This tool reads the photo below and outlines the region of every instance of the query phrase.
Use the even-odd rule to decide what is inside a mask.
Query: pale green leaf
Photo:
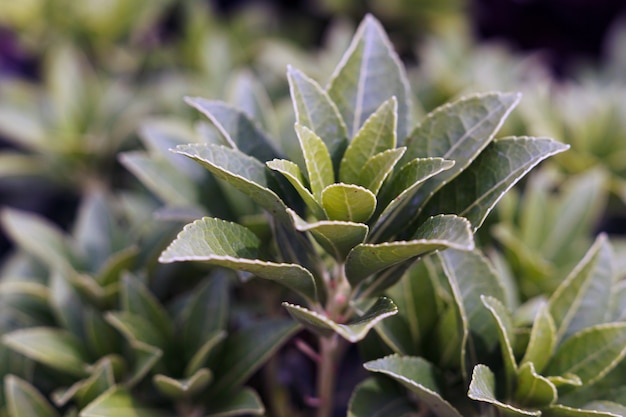
[[[217,219],[205,217],[185,226],[183,230],[164,252],[160,255],[159,262],[168,263],[182,261],[199,261],[232,269],[249,272],[261,278],[274,280],[290,288],[309,300],[316,300],[316,285],[313,277],[308,270],[296,264],[291,264],[267,262],[256,259],[258,254],[261,243],[257,236],[245,227],[237,224]]]
[[[187,97],[185,101],[208,117],[211,122],[223,136],[232,148],[240,150],[243,153],[251,156],[263,162],[276,158],[278,156],[278,152],[275,148],[272,141],[261,131],[245,113],[228,105],[227,103],[195,97]]]
[[[364,364],[365,368],[370,371],[384,374],[401,383],[415,394],[419,401],[429,408],[432,413],[439,417],[461,417],[461,414],[447,401],[443,397],[436,381],[436,368],[424,359],[416,357],[405,357],[396,355],[392,355],[377,360],[368,362]]]
[[[310,129],[323,140],[333,161],[334,168],[338,173],[339,161],[347,146],[347,128],[335,104],[317,82],[305,75],[300,71],[289,66],[287,73],[297,123]]]
[[[454,213],[467,218],[472,223],[474,230],[478,229],[495,205],[507,191],[534,167],[544,159],[568,149],[569,145],[565,145],[546,138],[537,138],[519,137],[500,139],[492,142],[475,160],[472,164],[452,181],[439,190],[423,210],[423,216],[438,213]]]
[[[553,356],[544,373],[548,375],[576,374],[585,385],[590,385],[600,380],[626,356],[626,322],[618,322],[620,323],[602,324],[587,328],[571,336],[561,344]]]
[[[236,393],[225,396],[223,396],[211,404],[211,408],[205,417],[225,417],[255,415],[263,415],[265,409],[259,397],[256,392],[249,388],[244,388]]]
[[[392,98],[384,102],[374,113],[370,115],[351,141],[342,158],[339,173],[339,178],[342,182],[357,184],[360,178],[360,174],[367,162],[375,155],[395,148],[397,141],[396,135],[397,115],[397,102],[394,96]]]
[[[290,161],[275,159],[266,163],[269,168],[282,174],[292,185],[298,193],[306,205],[316,218],[320,219],[324,219],[326,215],[320,204],[316,199],[311,192],[305,185],[305,180],[298,165]]]
[[[321,195],[323,190],[334,182],[334,172],[331,158],[329,152],[321,138],[314,132],[307,127],[296,124],[295,128],[299,141],[305,161],[311,192],[319,203],[321,200]]]
[[[477,351],[481,346],[488,351],[494,348],[498,338],[498,331],[497,326],[491,318],[489,311],[482,305],[481,296],[491,296],[499,300],[504,300],[504,290],[495,272],[487,260],[478,252],[449,249],[437,254],[452,291],[459,320],[462,326],[461,357],[462,370],[469,369],[478,362],[480,357],[487,352]]]
[[[376,241],[380,234],[391,235],[396,233],[403,229],[406,225],[407,217],[403,215],[403,209],[411,200],[421,185],[427,180],[445,170],[449,169],[454,166],[454,161],[446,160],[439,158],[417,158],[406,164],[399,170],[398,174],[393,176],[388,187],[383,188],[379,199],[382,204],[388,204],[383,210],[376,223],[373,230]],[[379,210],[383,208],[379,206]]]
[[[215,378],[215,382],[212,386],[211,395],[216,398],[227,395],[242,384],[280,348],[301,326],[290,320],[274,319],[256,323],[235,333],[225,341],[218,361],[212,368]]]
[[[438,108],[431,113],[415,128],[406,142],[407,150],[400,162],[400,167],[416,158],[437,157],[455,161],[454,166],[425,183],[412,197],[410,201],[403,209],[402,217],[405,223],[421,214],[421,208],[438,190],[468,167],[471,163],[491,141],[504,120],[520,99],[520,94],[489,93],[485,94],[468,96]]]
[[[348,256],[346,263],[346,274],[352,285],[355,286],[372,274],[399,263],[439,249],[452,248],[463,250],[471,250],[474,246],[473,238],[468,223],[465,219],[454,216],[442,216],[434,217],[424,222],[414,235],[413,240],[388,242],[377,244],[363,244],[356,246]]]
[[[47,59],[45,63],[45,79],[47,87],[50,92],[51,104],[55,115],[56,129],[73,135],[78,133],[82,114],[85,110],[87,89],[86,66],[78,50],[66,43],[55,47],[51,53],[46,55]]]
[[[589,410],[578,408],[570,407],[563,405],[557,404],[542,410],[542,417],[622,417],[622,414],[615,414],[611,412],[607,411],[601,411]]]
[[[515,393],[515,399],[518,404],[529,407],[544,407],[553,404],[556,400],[558,395],[556,386],[546,378],[537,373],[532,362],[526,362],[519,368],[519,372],[517,378],[517,385]]]
[[[147,407],[134,398],[128,389],[119,386],[115,386],[104,393],[83,409],[80,413],[79,417],[163,417],[169,415],[156,409]]]
[[[614,414],[618,416],[626,416],[626,406],[615,402],[610,401],[598,400],[584,405],[586,406],[582,407],[587,410],[606,412]]]
[[[264,164],[254,158],[244,154],[239,151],[222,146],[202,144],[194,144],[190,145],[180,145],[173,151],[199,162],[218,178],[225,181],[249,197],[272,215],[286,221],[288,220],[285,212],[286,206],[278,196],[269,187],[267,176],[268,172]]]
[[[497,327],[506,378],[506,388],[510,393],[513,388],[518,369],[512,346],[515,346],[515,330],[510,312],[506,308],[499,300],[491,296],[482,296],[481,298],[483,305],[488,309],[496,323]]]
[[[558,388],[563,387],[581,387],[583,384],[582,380],[575,374],[568,373],[563,375],[557,376],[547,376],[548,380]]]
[[[497,399],[496,394],[495,376],[491,370],[486,365],[478,364],[474,368],[468,392],[468,397],[474,400],[491,404],[503,412],[506,416],[543,416],[542,412],[537,410],[527,410],[503,402]]]
[[[154,386],[164,395],[172,399],[179,400],[189,399],[196,396],[206,389],[212,379],[212,374],[210,370],[205,368],[202,368],[197,370],[194,374],[187,378],[181,379],[177,379],[161,374],[154,375],[153,380]]]
[[[375,194],[379,194],[378,193],[388,175],[392,172],[393,168],[405,151],[405,148],[398,148],[394,149],[390,149],[373,156],[368,160],[360,171],[358,180],[356,184],[367,188]]]
[[[121,281],[121,292],[120,305],[123,310],[142,317],[147,320],[158,329],[165,339],[169,339],[173,336],[174,330],[173,324],[166,310],[157,299],[144,284],[140,282],[138,278],[127,272]]]
[[[261,82],[254,75],[251,71],[244,69],[236,73],[227,87],[227,92],[228,102],[233,104],[244,112],[250,119],[258,122],[265,132],[271,133],[275,131],[275,127],[276,121],[273,113],[272,104],[267,92]]]
[[[296,230],[303,232],[309,232],[326,252],[330,254],[338,260],[343,261],[351,250],[357,245],[364,242],[368,232],[368,226],[364,224],[360,223],[337,221],[321,221],[309,223],[299,217],[296,213],[289,209],[288,211],[292,217]]]
[[[381,297],[361,316],[356,318],[345,324],[340,324],[321,314],[307,309],[303,307],[287,303],[282,303],[294,318],[311,330],[324,337],[337,333],[350,342],[355,343],[363,339],[371,329],[379,322],[384,319],[397,313],[398,311],[396,306],[391,299],[385,297]]]
[[[81,266],[81,261],[78,250],[67,236],[59,229],[48,221],[36,215],[13,209],[4,209],[1,214],[1,219],[4,230],[8,235],[17,245],[27,252],[37,257],[52,268],[63,268],[72,267],[77,268]]]
[[[31,111],[8,106],[6,102],[0,105],[0,131],[5,139],[10,140],[19,146],[31,149],[45,149],[49,138],[44,125],[41,120],[33,116]]]
[[[87,356],[79,339],[66,331],[54,328],[38,327],[22,329],[3,335],[2,342],[12,349],[31,359],[46,365],[54,369],[79,377],[86,376],[87,372],[88,361]]]
[[[353,392],[349,402],[347,417],[401,417],[410,415],[416,412],[415,407],[404,394],[396,390],[381,386],[375,378],[369,378],[357,386]]]
[[[60,417],[60,415],[55,409],[36,388],[27,382],[13,375],[5,375],[4,380],[5,389],[7,400],[7,407],[10,417]]]
[[[329,219],[343,221],[364,223],[371,217],[375,210],[376,206],[376,196],[369,190],[361,186],[350,184],[339,183],[330,185],[323,190],[321,196],[321,203]]]
[[[612,251],[606,235],[601,234],[584,257],[570,274],[559,286],[551,296],[549,302],[549,308],[557,329],[556,337],[558,341],[563,341],[569,336],[585,328],[608,321],[610,314],[611,291],[615,279],[612,267]]]
[[[16,152],[8,152],[4,151],[0,153],[0,178],[16,176],[35,176],[43,174],[43,169],[45,165],[39,157],[28,155]]]
[[[520,365],[527,363],[532,363],[537,372],[542,372],[552,356],[554,352],[557,343],[556,334],[556,326],[546,303],[539,311],[536,316],[534,321],[526,351]]]
[[[346,124],[349,137],[353,137],[367,119],[380,105],[391,97],[395,96],[398,102],[397,135],[402,142],[408,133],[407,123],[411,105],[410,91],[402,63],[396,54],[380,23],[372,15],[367,15],[359,26],[350,46],[344,55],[333,75],[327,90],[330,97],[336,104]]]

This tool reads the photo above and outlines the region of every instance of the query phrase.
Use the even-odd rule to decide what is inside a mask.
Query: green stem
[[[318,367],[317,384],[317,393],[319,402],[319,406],[317,410],[316,417],[332,417],[334,406],[334,396],[336,383],[337,367],[347,345],[346,341],[336,334],[329,337],[320,338],[320,359]]]

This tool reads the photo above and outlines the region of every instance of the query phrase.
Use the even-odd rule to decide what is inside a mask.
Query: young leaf
[[[414,406],[404,394],[391,389],[387,389],[379,384],[375,378],[369,378],[357,386],[353,392],[349,402],[347,417],[375,417],[379,416],[392,417],[402,417],[416,412]]]
[[[167,414],[156,409],[149,408],[138,402],[126,388],[118,386],[114,386],[96,399],[81,411],[80,417],[165,417]]]
[[[556,386],[546,378],[537,373],[532,362],[527,362],[520,367],[517,379],[517,386],[514,397],[517,403],[524,406],[537,408],[544,407],[551,405],[556,401],[558,395]]]
[[[259,397],[256,392],[249,388],[244,388],[236,393],[221,397],[215,400],[211,405],[211,409],[204,417],[228,417],[244,415],[263,415],[265,409]]]
[[[549,309],[557,328],[556,340],[562,340],[579,331],[594,325],[606,322],[610,313],[611,290],[614,280],[614,275],[612,269],[612,255],[610,246],[605,235],[600,235],[582,260],[551,296],[549,303]]]
[[[55,404],[61,408],[74,398],[76,404],[79,408],[83,408],[101,394],[110,388],[115,385],[115,380],[112,359],[106,356],[95,365],[91,375],[87,379],[81,380],[72,385],[69,389],[58,389],[52,393],[52,397]]]
[[[288,208],[288,213],[292,216],[296,230],[303,232],[310,232],[318,243],[323,247],[326,252],[330,254],[338,260],[343,261],[350,251],[357,245],[364,242],[369,229],[367,225],[360,223],[333,221],[321,221],[313,223],[308,223]]]
[[[393,97],[386,101],[371,115],[367,119],[364,124],[355,135],[345,152],[341,161],[339,175],[339,179],[343,182],[357,184],[360,174],[367,161],[375,155],[395,148],[397,140],[396,136],[397,114],[397,100]]]
[[[537,138],[518,137],[495,140],[485,149],[468,168],[437,192],[422,211],[422,216],[437,213],[454,213],[467,218],[472,224],[474,231],[479,228],[486,217],[503,195],[518,181],[535,166],[544,159],[568,149],[569,145],[564,145],[547,138]]]
[[[274,119],[272,104],[267,92],[261,82],[255,77],[251,71],[245,69],[237,72],[227,87],[227,102],[232,103],[238,108],[242,110],[251,120],[257,121],[265,132],[274,132],[276,122]]]
[[[75,376],[82,377],[87,375],[87,370],[88,360],[82,346],[81,342],[73,335],[60,329],[41,327],[34,327],[32,328],[20,329],[4,335],[2,338],[3,343],[12,349],[36,361],[58,370]]]
[[[527,410],[508,404],[502,402],[496,398],[496,394],[495,377],[492,371],[486,365],[478,364],[474,368],[468,394],[469,398],[479,401],[491,404],[500,410],[506,415],[511,416],[543,416],[542,412],[537,410]]]
[[[204,342],[194,353],[189,360],[185,369],[184,375],[187,377],[191,376],[201,369],[205,364],[214,348],[226,338],[226,331],[216,331],[207,336]]]
[[[163,351],[160,349],[142,342],[130,340],[130,347],[131,347],[134,360],[133,366],[127,378],[124,382],[124,386],[130,389],[140,382],[156,365],[163,355]]]
[[[384,181],[392,171],[394,166],[399,160],[405,151],[405,148],[397,148],[395,149],[390,149],[375,155],[368,159],[364,166],[361,170],[356,184],[369,189],[372,193],[377,194],[382,186]]]
[[[240,151],[221,146],[202,144],[194,144],[190,145],[179,145],[174,152],[184,155],[200,163],[217,177],[225,181],[249,197],[272,215],[286,221],[288,220],[285,211],[286,207],[280,198],[269,188],[266,169],[265,165],[258,160],[242,153]]]
[[[396,355],[392,355],[376,360],[365,363],[364,366],[368,371],[380,373],[388,376],[401,383],[415,394],[419,400],[427,406],[433,413],[439,417],[461,417],[461,414],[449,402],[444,399],[436,382],[435,367],[424,359],[416,357],[404,357]]]
[[[243,383],[300,328],[296,323],[290,320],[274,319],[256,323],[246,328],[241,330],[228,338],[224,344],[219,360],[213,368],[215,380],[211,393],[213,398],[219,398],[230,393]]]
[[[197,109],[209,118],[211,122],[225,138],[232,148],[240,150],[243,153],[254,157],[260,161],[263,162],[276,158],[278,154],[273,143],[249,118],[245,113],[240,110],[236,109],[225,103],[196,97],[188,97],[184,100],[189,104]]]
[[[450,249],[437,254],[452,291],[458,316],[462,325],[461,357],[462,371],[471,368],[479,359],[479,346],[483,346],[488,352],[497,344],[498,330],[488,311],[481,302],[481,296],[491,296],[499,300],[503,299],[504,291],[499,279],[486,259],[477,252]]]
[[[251,231],[240,225],[217,219],[205,217],[185,226],[183,230],[164,252],[160,255],[159,262],[166,263],[184,261],[201,261],[228,268],[252,273],[259,277],[277,281],[310,300],[316,300],[316,285],[313,277],[309,271],[299,265],[269,262],[265,262],[257,259],[259,248],[261,244],[259,239]]]
[[[602,324],[587,328],[575,334],[563,342],[554,354],[545,371],[546,375],[555,375],[574,374],[579,376],[584,385],[590,385],[601,379],[626,356],[626,322],[618,322],[620,323]]]
[[[373,16],[367,15],[357,30],[352,42],[334,73],[327,90],[330,97],[336,104],[346,123],[349,137],[353,137],[367,119],[380,105],[391,97],[395,96],[398,102],[397,135],[402,141],[407,136],[408,132],[407,124],[410,111],[410,95],[407,78],[403,67],[381,25]]]
[[[4,379],[5,390],[8,404],[7,407],[8,412],[11,417],[60,417],[60,415],[55,409],[36,388],[27,382],[13,375],[6,375]]]
[[[269,168],[282,174],[293,186],[309,209],[317,219],[324,219],[326,215],[316,198],[305,186],[305,180],[298,165],[288,160],[280,160],[276,159],[265,163]]]
[[[532,363],[537,372],[542,372],[552,356],[557,343],[556,334],[556,326],[546,303],[539,311],[535,318],[526,350],[525,354],[520,364]]]
[[[287,72],[291,95],[298,124],[308,128],[323,140],[333,161],[334,172],[339,172],[339,161],[347,146],[347,128],[335,104],[324,90],[313,80],[305,75],[300,71],[289,66]]]
[[[506,308],[499,300],[491,296],[481,296],[481,300],[484,306],[488,309],[496,323],[500,342],[506,378],[506,388],[510,394],[514,384],[518,369],[513,350],[515,343],[515,330],[510,312]]]
[[[135,277],[128,272],[121,280],[121,308],[125,311],[142,317],[147,320],[159,330],[165,339],[172,339],[174,332],[174,326],[167,312],[153,294]]]
[[[202,368],[197,370],[194,374],[187,378],[181,379],[175,379],[162,374],[158,374],[153,377],[153,383],[158,390],[167,397],[178,400],[188,399],[197,395],[207,388],[212,379],[212,374],[210,370],[205,368]]]
[[[454,248],[461,250],[472,250],[474,245],[468,222],[464,219],[454,216],[441,216],[431,217],[416,232],[412,240],[389,242],[378,244],[362,244],[355,247],[350,253],[346,261],[346,274],[353,287],[372,274],[404,261],[439,249]]]
[[[325,316],[307,309],[303,307],[287,303],[282,304],[294,318],[311,330],[324,337],[328,337],[334,333],[338,334],[350,342],[355,343],[363,339],[371,329],[379,322],[385,318],[395,314],[399,311],[391,299],[384,297],[380,297],[373,306],[361,316],[346,324],[341,324],[337,323]]]
[[[371,217],[375,210],[376,206],[376,197],[371,191],[358,185],[338,183],[330,185],[323,190],[321,196],[322,205],[329,219],[350,222],[359,222],[364,223]]]
[[[132,344],[137,343],[141,343],[158,348],[164,348],[168,340],[164,336],[158,327],[158,323],[152,323],[148,318],[125,311],[114,312],[110,311],[105,314],[105,319],[122,334]]]
[[[296,123],[295,128],[304,157],[310,186],[312,193],[319,203],[321,200],[321,195],[323,190],[334,182],[334,172],[331,158],[329,152],[321,138],[308,128],[297,124]]]

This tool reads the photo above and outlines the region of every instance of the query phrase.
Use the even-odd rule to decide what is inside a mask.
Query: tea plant
[[[205,137],[205,142],[175,146],[174,152],[197,161],[223,183],[234,187],[265,211],[273,234],[268,240],[239,224],[207,216],[188,224],[160,257],[160,262],[200,261],[210,265],[226,267],[280,283],[292,291],[289,302],[283,304],[293,318],[317,335],[318,393],[311,403],[317,406],[317,416],[330,416],[334,406],[333,396],[337,366],[349,342],[359,342],[383,319],[398,313],[393,300],[380,294],[399,280],[415,260],[434,251],[448,249],[440,256],[452,256],[474,249],[473,234],[502,195],[541,160],[568,148],[548,138],[512,137],[494,140],[494,135],[519,99],[518,94],[492,93],[469,96],[435,110],[415,126],[411,119],[411,96],[403,68],[378,22],[371,15],[365,18],[325,89],[297,69],[288,68],[288,79],[296,118],[295,131],[301,154],[290,160],[284,159],[276,143],[245,112],[222,102],[190,97],[187,102],[207,116],[219,135]],[[447,324],[456,318],[448,313]],[[467,273],[475,271],[470,263]]]

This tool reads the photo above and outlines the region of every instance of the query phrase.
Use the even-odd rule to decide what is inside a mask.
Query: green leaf
[[[158,348],[164,348],[167,342],[162,333],[158,327],[158,323],[153,323],[146,317],[126,311],[120,311],[116,312],[110,311],[104,314],[106,321],[118,330],[131,344],[139,342]]]
[[[126,388],[117,386],[108,390],[91,403],[80,412],[80,417],[163,417],[168,415],[154,408],[149,408],[138,401],[132,395]]]
[[[462,326],[461,361],[463,373],[478,362],[483,350],[490,351],[497,342],[498,329],[489,312],[482,303],[481,296],[491,296],[499,300],[504,300],[504,290],[495,272],[485,258],[479,252],[464,251],[453,249],[448,249],[437,254],[452,291],[459,320]]]
[[[384,102],[390,98],[395,96],[398,102],[398,109],[397,136],[402,140],[407,136],[408,130],[407,126],[410,109],[410,95],[407,78],[402,65],[383,29],[379,22],[372,15],[367,15],[360,25],[349,47],[335,71],[328,87],[328,94],[336,104],[346,123],[349,137],[353,137],[370,115]]]
[[[56,405],[60,407],[64,406],[74,398],[76,404],[79,408],[83,408],[92,401],[115,384],[114,371],[112,361],[109,357],[105,357],[95,365],[91,375],[87,379],[81,380],[72,385],[69,389],[63,390],[57,390],[53,392],[52,397]]]
[[[287,73],[297,123],[310,129],[323,140],[333,161],[334,172],[338,172],[339,162],[347,146],[347,128],[335,104],[324,90],[312,79],[306,76],[300,71],[289,66]]]
[[[322,201],[321,199],[322,191],[334,182],[334,173],[331,158],[329,152],[321,138],[314,132],[307,127],[296,124],[295,128],[300,144],[305,161],[310,186],[312,193],[318,202]]]
[[[485,365],[479,364],[474,367],[468,393],[468,397],[474,400],[491,404],[500,410],[506,415],[511,416],[543,416],[542,412],[537,410],[528,410],[516,407],[502,402],[496,398],[496,394],[495,377],[492,371]]]
[[[397,308],[391,299],[384,297],[380,297],[363,315],[345,324],[340,324],[319,313],[307,309],[303,307],[287,303],[282,303],[292,317],[310,329],[323,337],[327,337],[336,333],[352,343],[355,343],[363,339],[372,327],[385,318],[397,313]]]
[[[122,309],[127,312],[140,316],[148,321],[158,329],[165,339],[172,338],[174,331],[174,326],[166,310],[144,284],[139,281],[140,280],[128,272],[122,279],[120,304]]]
[[[479,155],[472,164],[452,181],[439,190],[423,210],[423,216],[438,213],[454,213],[467,218],[472,224],[475,231],[479,228],[486,217],[503,195],[516,183],[534,167],[544,159],[568,149],[569,145],[564,145],[547,138],[536,138],[521,137],[500,139],[493,142]],[[443,176],[451,171],[446,171]],[[436,180],[441,177],[437,175]]]
[[[37,389],[27,382],[13,375],[6,375],[4,378],[5,391],[8,404],[7,406],[10,417],[60,417],[60,415],[54,408]]]
[[[426,183],[417,191],[403,210],[403,217],[407,219],[415,219],[421,212],[421,208],[430,198],[437,191],[469,166],[472,162],[492,140],[495,134],[509,113],[517,104],[520,98],[520,94],[489,93],[464,97],[455,102],[440,107],[431,113],[415,128],[406,142],[407,150],[400,162],[400,167],[416,158],[437,157],[455,161],[455,165]]]
[[[197,97],[186,97],[185,101],[208,117],[213,125],[214,125],[232,148],[240,150],[243,153],[251,156],[263,162],[276,158],[278,154],[273,143],[250,119],[243,111],[234,108],[224,102],[209,100]]]
[[[226,339],[226,331],[215,331],[215,332],[207,336],[205,342],[194,352],[185,369],[184,376],[189,377],[194,374],[204,366],[210,355],[219,343]]]
[[[350,222],[365,222],[371,217],[375,210],[376,206],[376,196],[369,190],[360,186],[351,184],[336,183],[328,186],[321,192],[321,203],[329,219]]]
[[[517,403],[524,406],[537,408],[547,406],[553,404],[556,400],[558,395],[556,386],[546,378],[537,373],[532,362],[527,362],[520,367],[517,379],[517,386],[515,394],[515,399]]]
[[[155,366],[159,361],[163,355],[163,351],[157,347],[151,346],[142,342],[130,340],[130,345],[132,349],[132,356],[134,360],[132,369],[124,382],[125,386],[130,389],[140,382]]]
[[[570,407],[563,405],[557,404],[542,410],[542,417],[621,417],[621,414],[615,414],[610,412],[596,411]]]
[[[609,318],[610,312],[611,289],[614,281],[611,249],[606,236],[602,234],[596,240],[585,256],[576,267],[554,292],[549,301],[549,308],[557,329],[556,338],[561,341],[581,330],[597,324],[605,323]]]
[[[397,148],[395,149],[391,149],[372,156],[366,163],[359,174],[357,184],[369,189],[375,194],[377,194],[382,186],[384,181],[392,171],[394,166],[399,160],[405,151],[405,148]]]
[[[244,154],[239,151],[222,146],[203,144],[179,145],[174,151],[199,162],[218,178],[225,181],[249,197],[272,215],[284,221],[288,221],[285,211],[286,207],[280,198],[269,188],[266,169],[265,165],[254,158]]]
[[[365,363],[364,366],[368,371],[373,372],[381,373],[388,376],[401,383],[415,394],[421,403],[427,406],[433,413],[439,417],[461,417],[461,414],[447,401],[443,397],[436,381],[436,370],[434,366],[422,358],[414,357],[405,357],[396,355],[392,355],[376,360]]]
[[[237,72],[227,87],[226,95],[228,99],[226,101],[233,104],[240,109],[252,120],[256,121],[266,132],[274,133],[276,121],[273,112],[272,104],[267,92],[261,82],[254,75],[251,71],[244,69]]]
[[[554,352],[557,343],[556,334],[556,326],[546,303],[539,311],[535,318],[526,350],[525,354],[521,362],[521,366],[527,363],[532,363],[537,372],[542,372],[552,356]]]
[[[370,115],[354,137],[345,152],[341,161],[339,174],[339,178],[342,182],[357,184],[360,178],[360,173],[368,161],[374,156],[378,154],[395,148],[397,141],[396,135],[397,115],[397,102],[394,96],[392,98],[384,102],[374,113]]]
[[[297,164],[287,160],[280,160],[276,159],[265,163],[269,168],[282,174],[292,185],[298,193],[306,205],[316,218],[320,219],[324,219],[326,215],[316,198],[305,186],[305,180],[300,169]]]
[[[382,416],[389,417],[401,417],[409,415],[416,412],[415,407],[404,394],[395,390],[387,389],[380,384],[373,378],[369,378],[357,386],[353,392],[349,402],[347,417],[378,417]]]
[[[452,168],[454,165],[454,161],[446,160],[439,158],[417,158],[404,165],[397,174],[392,177],[388,187],[384,188],[379,199],[383,206],[388,203],[384,210],[378,219],[374,227],[373,234],[377,241],[380,234],[391,235],[397,233],[405,227],[408,220],[407,214],[412,217],[412,213],[406,213],[402,210],[411,200],[421,185],[427,180],[445,170]],[[382,209],[381,204],[378,209]]]
[[[249,388],[245,388],[234,394],[224,396],[211,404],[211,410],[204,417],[227,417],[243,415],[263,415],[265,409],[259,397],[256,392]]]
[[[365,241],[369,229],[367,225],[359,223],[336,221],[322,221],[311,223],[306,222],[291,210],[287,210],[292,217],[296,230],[303,232],[310,232],[317,242],[323,247],[326,252],[330,254],[338,260],[343,261],[350,251],[357,245]]]
[[[3,228],[11,239],[22,249],[38,258],[52,268],[81,267],[80,255],[69,238],[65,236],[61,230],[46,220],[36,215],[13,209],[4,209],[1,214],[0,218],[2,222]]]
[[[87,372],[88,361],[81,342],[76,337],[69,333],[60,329],[41,327],[35,327],[13,331],[3,336],[2,340],[7,346],[29,358],[46,365],[54,369],[79,377],[86,376]]]
[[[626,322],[618,322],[620,323],[602,324],[587,328],[573,335],[560,345],[548,365],[545,374],[553,375],[576,374],[585,385],[590,385],[601,379],[626,356]]]
[[[16,152],[8,152],[4,151],[0,153],[0,178],[4,178],[14,176],[34,176],[43,175],[44,165],[41,160],[37,157]],[[0,130],[2,130],[1,125]]]
[[[356,246],[348,256],[346,263],[346,274],[353,288],[370,275],[396,264],[439,249],[452,248],[463,250],[471,250],[474,246],[472,235],[468,223],[465,219],[454,216],[442,216],[434,217],[424,222],[414,235],[413,240],[389,242],[378,244],[363,244]]]
[[[502,354],[507,385],[506,386],[507,392],[511,392],[514,385],[518,369],[513,350],[515,343],[515,330],[510,312],[506,308],[499,300],[491,296],[480,296],[481,300],[484,306],[488,309],[496,323],[500,342],[500,347]]]
[[[188,399],[196,396],[202,392],[210,383],[212,379],[212,374],[210,370],[206,368],[202,368],[197,370],[194,374],[187,378],[179,379],[172,378],[162,374],[158,374],[153,377],[153,383],[158,390],[164,395],[174,400]]]
[[[211,264],[252,273],[261,278],[274,280],[286,286],[311,301],[316,299],[316,285],[313,277],[309,271],[296,264],[290,264],[267,262],[256,259],[261,242],[251,231],[240,225],[222,220],[205,217],[185,226],[183,230],[164,252],[160,255],[159,262],[168,263],[182,261],[201,261]]]
[[[604,401],[594,401],[585,405],[583,408],[587,410],[599,411],[604,412],[612,413],[618,416],[622,416],[626,415],[626,406],[614,402],[608,401]]]
[[[211,395],[215,398],[219,398],[230,393],[244,382],[261,366],[299,329],[299,325],[291,320],[273,319],[256,323],[232,335],[225,341],[219,360],[213,368],[216,383],[212,386]]]

